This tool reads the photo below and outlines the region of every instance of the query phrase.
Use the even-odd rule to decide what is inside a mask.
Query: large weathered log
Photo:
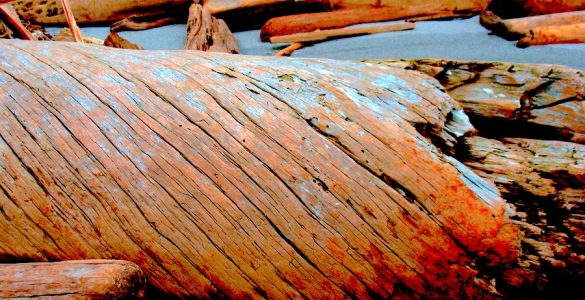
[[[492,0],[489,5],[488,8],[503,18],[516,18],[528,16],[540,15],[572,11],[585,10],[585,0]]]
[[[434,79],[415,72],[358,63],[311,59],[299,60],[251,57],[202,52],[103,51],[97,46],[59,43],[37,44],[20,41],[0,41],[0,153],[0,229],[0,260],[59,260],[85,258],[114,258],[135,261],[155,287],[180,297],[205,297],[209,296],[291,298],[363,298],[399,296],[422,297],[482,297],[476,284],[490,278],[478,268],[506,263],[517,258],[517,230],[506,218],[507,206],[493,188],[455,160],[443,155],[423,135],[448,146],[472,129],[456,103],[442,91]]]
[[[189,10],[189,16],[187,26],[187,37],[185,47],[186,50],[195,50],[230,53],[237,54],[239,53],[239,48],[236,40],[232,33],[223,20],[219,20],[212,16],[208,9],[204,5],[203,7],[199,4],[193,4]]]
[[[334,9],[350,9],[359,8],[376,7],[393,6],[398,4],[403,7],[420,5],[422,1],[426,3],[430,2],[434,3],[438,6],[445,7],[459,7],[462,9],[470,9],[475,11],[479,11],[487,7],[489,0],[469,0],[465,1],[461,0],[432,0],[428,1],[414,0],[329,0]]]
[[[131,262],[114,260],[84,260],[80,261],[72,261],[45,263],[0,264],[0,299],[29,299],[33,298],[50,299],[131,299],[142,298],[145,292],[146,282],[143,273],[139,267]]]
[[[389,2],[386,6],[371,8],[373,7],[340,10],[331,12],[312,13],[293,15],[274,18],[268,21],[261,29],[260,37],[262,41],[269,41],[270,37],[275,36],[292,34],[332,28],[344,27],[356,24],[426,17],[430,16],[439,17],[447,17],[470,16],[480,11],[482,6],[472,1],[454,1],[437,0],[433,1],[428,1],[412,3],[414,1],[395,1]]]
[[[151,15],[157,13],[161,15],[175,14],[180,11],[184,11],[184,18],[186,18],[188,7],[194,0],[105,0],[100,1],[80,0],[70,0],[72,13],[79,24],[111,23],[136,15],[147,14]],[[13,5],[16,9],[21,18],[26,19],[34,23],[46,25],[65,25],[66,22],[61,5],[59,5],[57,0],[21,0],[19,1],[14,1]]]
[[[521,136],[539,139],[553,139],[585,143],[585,74],[581,71],[560,66],[486,62],[464,62],[437,60],[414,60],[410,61],[370,61],[421,71],[438,79],[452,97],[462,105],[482,134],[488,136]],[[507,135],[501,134],[504,128]]]
[[[517,42],[517,46],[522,48],[537,45],[557,44],[578,43],[585,43],[585,22],[581,23],[564,25],[541,27],[535,28],[529,31],[528,35]]]

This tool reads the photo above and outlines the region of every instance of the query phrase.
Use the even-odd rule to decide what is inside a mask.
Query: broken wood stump
[[[146,282],[143,272],[136,264],[127,261],[111,260],[80,260],[76,261],[10,264],[0,264],[0,298],[5,299],[45,298],[58,299],[139,299],[144,297]]]
[[[421,73],[367,64],[319,59],[286,59],[267,57],[249,57],[205,52],[108,50],[92,45],[48,43],[41,49],[34,43],[0,40],[0,115],[0,202],[2,209],[0,216],[0,260],[59,260],[102,257],[129,260],[140,266],[154,287],[177,297],[306,298],[444,297],[457,298],[490,296],[482,284],[492,279],[483,267],[503,267],[517,258],[519,232],[507,218],[508,208],[494,188],[435,147],[452,148],[473,130],[458,104],[445,94],[435,80]]]
[[[185,50],[196,50],[237,54],[239,53],[239,48],[236,40],[232,33],[224,21],[213,17],[207,8],[198,4],[194,4],[190,7],[187,28],[187,38],[185,46]]]

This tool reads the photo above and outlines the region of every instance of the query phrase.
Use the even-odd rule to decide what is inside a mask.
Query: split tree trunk
[[[42,263],[8,264],[0,264],[0,299],[28,299],[32,298],[51,299],[138,299],[143,298],[146,286],[146,281],[143,273],[138,266],[130,262],[113,260],[84,260],[80,261],[73,261]]]
[[[193,4],[189,10],[189,16],[187,26],[187,38],[185,46],[185,50],[196,50],[239,54],[239,48],[236,40],[232,33],[223,20],[219,20],[212,16],[207,8],[198,4]]]
[[[443,154],[424,137],[449,150],[464,136],[473,130],[459,106],[430,78],[419,73],[358,63],[311,59],[289,60],[193,52],[105,51],[97,46],[50,43],[45,45],[3,40],[0,44],[0,113],[3,120],[0,124],[0,229],[0,260],[60,260],[86,258],[113,258],[133,261],[143,269],[149,281],[160,290],[179,297],[286,298],[460,297],[485,297],[480,283],[491,279],[475,267],[505,265],[517,257],[518,230],[506,219],[507,207],[495,190],[458,162]]]

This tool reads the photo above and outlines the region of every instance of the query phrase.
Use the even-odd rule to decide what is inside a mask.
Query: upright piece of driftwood
[[[181,11],[185,11],[185,16],[189,5],[194,1],[192,0],[145,0],[141,1],[133,0],[103,0],[99,1],[89,0],[69,0],[71,7],[71,11],[76,20],[80,24],[106,24],[115,22],[132,16],[141,15],[159,15],[161,18],[170,14],[176,14]],[[62,6],[56,2],[62,0],[22,0],[18,1],[14,1],[13,5],[16,9],[21,18],[28,20],[36,24],[47,25],[63,25],[67,24],[63,11]]]
[[[584,72],[558,66],[479,62],[466,62],[431,60],[412,60],[408,61],[377,61],[391,66],[422,71],[440,80],[450,94],[463,105],[478,129],[479,136],[466,138],[455,155],[480,176],[495,183],[507,201],[515,206],[514,222],[524,231],[522,254],[515,265],[500,274],[496,285],[499,291],[510,298],[555,298],[579,294],[585,277],[585,182],[585,139],[583,139],[585,80]]]
[[[389,3],[385,6],[372,8],[372,7],[341,10],[331,12],[313,13],[293,15],[274,18],[268,21],[261,29],[260,37],[262,41],[268,41],[272,36],[276,36],[293,34],[333,28],[343,27],[357,24],[425,17],[447,17],[470,16],[480,11],[482,6],[476,6],[474,2],[462,1],[432,1],[418,2],[410,6],[398,1]]]
[[[41,48],[33,43],[0,40],[0,117],[0,203],[3,207],[0,216],[0,259],[37,261],[104,257],[131,260],[140,266],[154,287],[178,297],[290,298],[461,297],[482,297],[490,273],[478,273],[485,266],[504,267],[518,255],[518,231],[507,218],[507,205],[492,187],[455,160],[442,154],[430,141],[448,151],[474,129],[456,102],[443,93],[435,80],[420,73],[358,63],[313,59],[296,60],[267,57],[248,57],[205,52],[104,50],[98,46],[50,43]]]
[[[232,33],[224,21],[214,18],[207,8],[198,4],[194,4],[190,7],[187,28],[187,38],[185,46],[185,50],[196,50],[239,54],[239,48],[236,40]]]
[[[82,260],[78,261],[71,261],[44,263],[6,264],[0,264],[0,299],[133,299],[139,299],[144,297],[146,282],[143,272],[137,265],[126,261],[110,260]]]

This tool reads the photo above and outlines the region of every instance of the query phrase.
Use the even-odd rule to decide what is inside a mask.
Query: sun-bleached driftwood
[[[482,25],[489,29],[494,33],[507,39],[516,40],[524,37],[528,35],[532,29],[551,26],[568,25],[581,23],[585,23],[585,11],[568,12],[535,16],[511,19],[503,19],[492,12],[487,10],[482,12],[481,17]]]
[[[0,299],[114,299],[141,299],[145,295],[146,281],[143,273],[138,266],[130,262],[115,260],[80,260],[72,261],[41,263],[0,264]]]
[[[400,1],[389,3],[385,6],[372,8],[373,7],[338,10],[330,12],[312,13],[293,15],[274,18],[268,21],[261,29],[260,37],[262,41],[268,41],[273,36],[286,35],[326,29],[343,27],[358,24],[414,18],[431,17],[437,18],[442,17],[470,16],[479,12],[482,6],[476,6],[473,2],[463,1],[438,1],[417,2],[416,4],[408,5]]]
[[[283,49],[276,52],[275,55],[276,56],[288,56],[292,55],[293,52],[302,48],[306,46],[306,43],[305,43],[296,42],[288,46]]]
[[[447,151],[473,130],[458,104],[441,91],[435,80],[420,73],[359,63],[313,59],[300,60],[188,51],[161,52],[118,50],[78,44],[48,43],[41,48],[32,42],[0,41],[0,117],[0,201],[2,208],[0,215],[0,259],[38,261],[104,257],[129,260],[140,266],[154,287],[178,297],[332,298],[415,297],[481,297],[489,276],[477,270],[487,266],[503,267],[518,256],[518,230],[507,220],[507,206],[494,189],[457,161],[443,154],[430,141]]]
[[[523,48],[530,46],[541,45],[556,44],[579,43],[585,43],[585,22],[573,24],[539,27],[531,29],[528,34],[517,42],[517,46]]]
[[[487,62],[469,62],[434,60],[376,61],[394,67],[418,70],[437,78],[451,95],[463,105],[478,129],[478,134],[489,138],[477,136],[466,138],[454,155],[482,177],[495,183],[507,201],[515,207],[514,221],[524,232],[522,253],[517,262],[496,279],[498,290],[508,298],[553,298],[562,295],[574,295],[580,292],[581,284],[585,279],[585,233],[585,224],[582,219],[585,214],[585,149],[583,135],[583,117],[585,77],[581,71],[558,66],[518,64]]]
[[[410,30],[415,29],[416,25],[413,23],[403,22],[405,23],[396,23],[381,25],[341,28],[337,29],[322,30],[311,32],[306,32],[280,36],[274,36],[270,38],[270,43],[286,43],[309,42],[322,41],[322,40],[345,37],[350,36],[379,33],[397,31]]]
[[[239,48],[236,40],[232,33],[223,20],[220,20],[212,16],[208,9],[206,7],[199,4],[194,4],[190,7],[187,28],[187,37],[185,46],[185,50],[196,50],[239,54]]]
[[[76,20],[80,24],[109,24],[132,16],[141,15],[159,15],[162,17],[176,14],[181,11],[185,11],[184,19],[189,6],[194,0],[144,0],[140,1],[134,0],[103,0],[99,1],[87,0],[69,0],[72,13]],[[20,0],[12,3],[21,17],[36,24],[49,25],[63,25],[67,24],[62,7],[58,2],[62,0]]]
[[[585,10],[585,0],[492,0],[487,8],[503,18],[516,18],[529,16],[549,14],[582,10]]]

